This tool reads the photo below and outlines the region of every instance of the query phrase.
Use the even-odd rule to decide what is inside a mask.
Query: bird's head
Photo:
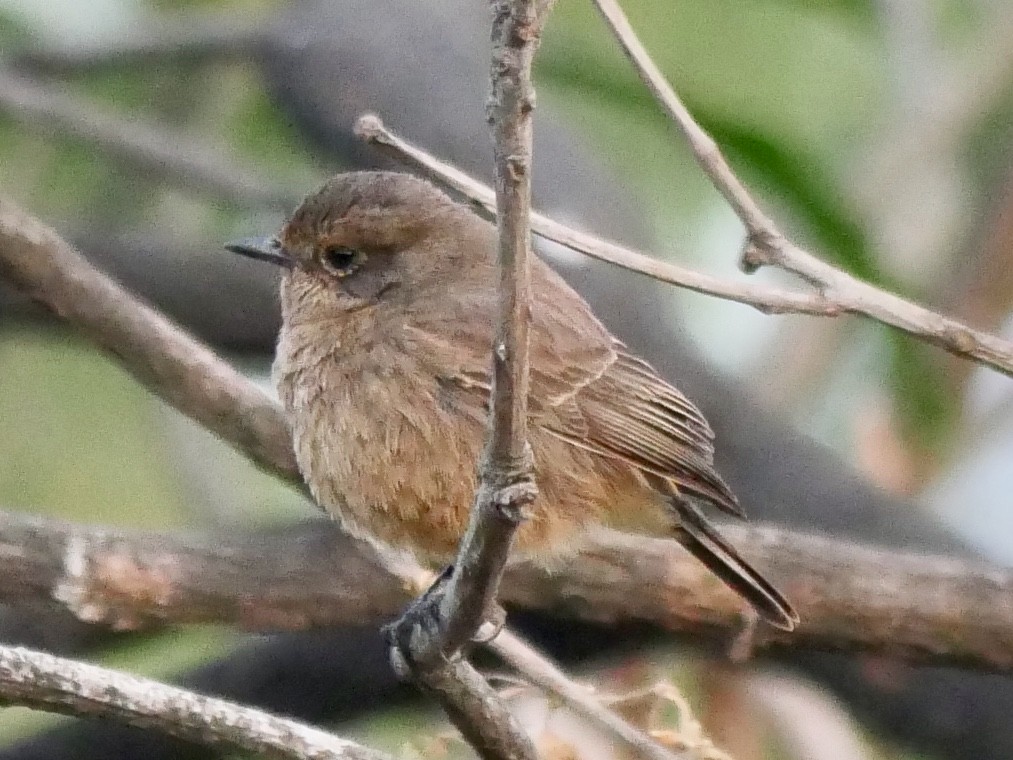
[[[304,200],[276,236],[238,241],[226,245],[228,250],[283,267],[282,298],[283,316],[288,323],[335,319],[392,299],[408,304],[421,293],[431,294],[434,289],[451,287],[470,270],[486,261],[491,227],[429,183],[411,175],[391,172],[355,172],[336,175]]]

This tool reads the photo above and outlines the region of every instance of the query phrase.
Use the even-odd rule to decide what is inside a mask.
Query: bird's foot
[[[398,619],[380,629],[391,649],[392,666],[400,678],[409,680],[413,671],[422,664],[419,660],[420,656],[426,660],[435,655],[440,645],[442,628],[441,605],[446,592],[448,583],[453,573],[453,565],[447,565],[436,578],[427,590],[410,602]]]
[[[440,651],[443,633],[442,603],[454,570],[454,565],[448,565],[436,578],[427,590],[409,603],[399,618],[381,629],[391,649],[391,658],[394,669],[400,678],[409,679],[413,670],[424,664],[420,659],[429,662],[435,657],[445,656]],[[506,612],[495,600],[486,612],[485,621],[472,639],[472,643],[482,645],[490,642],[497,637],[506,624]]]

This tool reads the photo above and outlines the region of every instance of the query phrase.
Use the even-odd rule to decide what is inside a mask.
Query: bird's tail
[[[788,600],[742,557],[717,531],[706,519],[697,507],[682,497],[674,497],[673,502],[678,514],[677,538],[686,549],[729,587],[745,599],[763,618],[776,627],[789,631],[793,630],[799,621],[799,617]]]

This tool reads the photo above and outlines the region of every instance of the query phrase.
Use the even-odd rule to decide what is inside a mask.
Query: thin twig
[[[209,192],[217,199],[225,199],[241,205],[269,207],[287,211],[299,200],[297,194],[280,187],[269,177],[225,158],[229,152],[220,146],[204,143],[197,136],[174,132],[162,126],[108,112],[89,102],[58,90],[55,86],[43,84],[5,68],[0,68],[0,111],[23,123],[32,130],[48,129],[73,138],[84,140],[112,158],[140,168],[153,175],[170,177],[189,190]]]
[[[1013,374],[1013,346],[1000,338],[980,332],[873,287],[810,257],[814,271],[820,271],[822,279],[802,276],[820,287],[822,295],[803,294],[724,280],[666,263],[567,227],[539,214],[532,214],[532,229],[541,236],[598,259],[692,290],[752,306],[766,313],[795,313],[819,316],[835,316],[847,313],[859,313],[895,326],[916,337],[992,367],[1005,374]],[[387,130],[377,116],[370,114],[359,118],[355,129],[359,136],[414,167],[433,180],[466,198],[485,215],[491,215],[490,190],[476,180],[440,161]],[[770,244],[800,250],[781,237]],[[751,244],[747,253],[762,250]]]
[[[798,293],[741,282],[731,282],[659,260],[556,222],[542,214],[535,212],[531,216],[532,230],[539,236],[595,258],[635,272],[697,292],[752,306],[765,313],[793,313],[826,316],[841,314],[842,309],[818,295]],[[493,190],[454,167],[438,159],[386,129],[379,117],[367,113],[357,120],[354,131],[357,135],[435,182],[467,200],[476,211],[487,218],[494,219],[496,210]]]
[[[1009,376],[1013,376],[1013,344],[992,335],[978,331],[860,280],[820,260],[787,239],[759,206],[732,170],[714,141],[693,118],[640,42],[616,0],[593,0],[644,82],[682,133],[699,165],[717,189],[725,198],[747,230],[747,239],[742,256],[742,267],[749,272],[769,264],[797,275],[818,289],[829,302],[839,305],[841,311],[858,313],[892,326],[957,355],[969,358]]]
[[[664,748],[649,736],[626,721],[606,706],[589,689],[584,688],[572,681],[550,661],[521,639],[508,631],[503,631],[487,646],[534,685],[558,697],[567,707],[605,729],[611,737],[624,745],[638,756],[650,760],[671,760],[693,757],[689,752],[675,752]]]
[[[661,104],[687,141],[694,156],[753,236],[768,238],[779,237],[779,233],[771,220],[767,218],[731,170],[713,139],[696,123],[663,76],[640,42],[618,4],[612,0],[594,0],[629,58],[633,61],[641,78]]]
[[[6,704],[16,704],[74,716],[101,717],[145,729],[153,729],[207,746],[250,752],[294,760],[390,760],[387,755],[314,728],[222,700],[203,696],[154,681],[26,649],[0,646],[0,699]]]

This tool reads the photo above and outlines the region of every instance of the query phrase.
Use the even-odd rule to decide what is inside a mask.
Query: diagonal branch
[[[391,760],[387,755],[317,729],[219,699],[211,698],[154,681],[26,649],[0,646],[0,699],[6,704],[17,704],[69,715],[106,718],[144,729],[151,729],[208,746],[250,752],[294,760]]]
[[[535,211],[531,216],[532,230],[539,236],[608,263],[687,289],[747,305],[766,313],[793,313],[826,316],[832,316],[842,313],[841,308],[818,295],[792,292],[746,282],[728,281],[651,257],[559,223]],[[355,134],[435,182],[467,200],[479,214],[494,220],[496,209],[493,190],[456,168],[438,159],[386,129],[381,120],[372,113],[357,119]]]
[[[665,748],[609,708],[589,690],[573,682],[551,662],[510,631],[503,631],[488,646],[496,654],[536,686],[559,697],[560,701],[573,711],[605,729],[612,738],[626,747],[637,756],[649,760],[673,760],[673,752]],[[687,752],[678,756],[687,758],[692,757],[691,753]]]
[[[957,355],[969,358],[1009,376],[1013,376],[1013,344],[995,336],[977,330],[878,288],[824,262],[788,240],[756,202],[728,164],[716,143],[693,118],[642,45],[616,0],[593,0],[640,76],[683,135],[699,165],[732,208],[746,229],[747,237],[741,264],[749,273],[769,264],[797,275],[814,286],[829,302],[839,305],[839,311],[858,313],[892,326]]]
[[[537,213],[532,216],[532,228],[536,234],[582,253],[687,289],[752,306],[766,313],[794,313],[818,316],[835,316],[847,313],[862,314],[899,328],[922,340],[940,346],[954,354],[988,365],[1005,374],[1013,374],[1013,345],[997,337],[980,332],[862,282],[806,254],[779,235],[768,220],[749,199],[742,212],[756,225],[757,235],[747,245],[746,258],[753,263],[771,263],[803,276],[821,291],[817,294],[807,294],[724,280],[661,261],[563,225]],[[464,196],[483,215],[491,217],[494,213],[490,189],[457,169],[439,160],[387,130],[378,117],[370,114],[359,118],[355,128],[358,135],[456,194]],[[797,270],[790,264],[775,259],[754,262],[753,257],[766,255],[778,245],[791,262],[801,261],[795,253],[804,254],[806,264]],[[735,203],[746,202],[736,191],[728,190]],[[774,237],[763,237],[772,229]],[[702,148],[701,155],[711,155]]]
[[[0,196],[0,275],[28,296],[83,331],[94,342],[115,356],[136,379],[157,395],[227,441],[258,464],[287,482],[301,483],[287,426],[276,402],[203,345],[180,330],[165,317],[138,300],[93,267],[54,231]]]

